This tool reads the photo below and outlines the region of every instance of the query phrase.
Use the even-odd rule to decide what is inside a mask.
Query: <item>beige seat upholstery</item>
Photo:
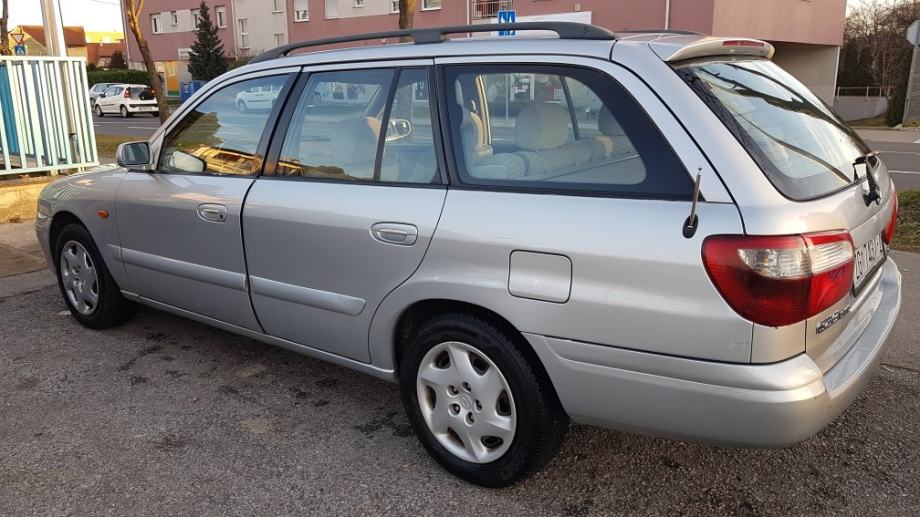
[[[479,116],[462,104],[462,91],[459,81],[456,85],[457,98],[461,108],[462,118],[460,129],[461,141],[466,165],[471,176],[480,179],[513,179],[522,177],[525,172],[525,164],[521,158],[511,153],[494,153],[492,147],[486,144],[483,122]]]
[[[358,117],[343,120],[337,123],[333,140],[333,165],[341,168],[342,174],[359,179],[373,179],[374,170],[381,126],[379,119],[372,117]],[[397,181],[398,169],[390,159],[382,164],[380,181]]]
[[[569,140],[570,115],[562,105],[551,103],[533,103],[523,108],[516,119],[515,130],[516,144],[522,149],[516,153],[526,164],[526,175],[536,175],[554,171],[561,171],[602,159],[604,151],[601,144],[590,139]]]

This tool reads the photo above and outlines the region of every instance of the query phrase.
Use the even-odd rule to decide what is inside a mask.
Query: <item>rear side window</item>
[[[136,100],[153,100],[155,97],[153,90],[151,88],[143,86],[133,86],[129,88],[130,98]]]
[[[723,60],[690,63],[676,68],[678,73],[726,125],[780,192],[791,199],[802,200],[822,196],[851,184],[855,175],[853,162],[870,151],[857,135],[825,104],[796,79],[768,60]]]
[[[465,65],[445,68],[446,101],[455,158],[461,183],[475,185],[607,193],[668,198],[685,198],[691,196],[692,184],[689,175],[661,134],[633,98],[614,80],[604,73],[575,67],[535,65]]]

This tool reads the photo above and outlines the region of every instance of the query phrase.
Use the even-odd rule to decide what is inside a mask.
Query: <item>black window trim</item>
[[[242,76],[237,80],[218,86],[206,96],[199,100],[184,113],[181,119],[172,124],[163,134],[156,161],[156,167],[146,172],[152,174],[164,174],[184,176],[202,176],[228,178],[239,178],[252,180],[260,176],[265,167],[268,148],[277,126],[277,122],[288,100],[291,96],[291,91],[296,84],[298,73],[289,71],[285,72],[277,73],[262,73],[252,76]],[[192,172],[164,171],[161,167],[165,145],[170,135],[175,131],[181,129],[182,123],[197,108],[213,96],[227,87],[248,81],[281,76],[287,76],[282,89],[285,98],[280,102],[276,101],[269,113],[253,158],[254,162],[253,170],[248,174],[232,174],[212,172]]]
[[[448,119],[448,95],[443,94],[439,96],[439,107],[440,125],[444,130],[441,137],[445,142],[446,169],[448,174],[450,189],[468,191],[503,192],[529,194],[624,199],[656,200],[682,202],[692,201],[692,190],[685,195],[609,191],[599,190],[581,190],[569,188],[535,187],[512,185],[498,185],[472,184],[463,182],[460,177]],[[610,80],[616,82],[648,119],[652,127],[683,168],[692,185],[694,178],[671,143],[635,96],[619,81],[604,70],[584,65],[542,61],[484,62],[468,61],[464,62],[436,63],[435,68],[437,79],[436,85],[439,92],[446,92],[446,69],[456,67],[525,67],[529,66],[581,70],[602,74]],[[706,200],[700,193],[700,201]],[[562,77],[568,77],[562,74],[556,74]],[[661,99],[656,93],[656,98]]]
[[[368,62],[356,62],[354,68],[343,68],[310,70],[305,68],[294,74],[298,76],[297,81],[286,100],[290,105],[277,120],[259,179],[283,181],[329,183],[362,186],[445,189],[448,185],[445,161],[443,155],[444,146],[440,123],[436,90],[434,83],[434,65],[424,63],[386,66],[359,66]],[[387,102],[384,116],[388,116],[402,70],[427,70],[428,92],[435,155],[437,166],[435,181],[428,183],[382,181],[375,179],[368,181],[354,181],[335,178],[328,178],[301,176],[281,176],[276,174],[281,152],[293,119],[295,109],[312,75],[330,72],[349,72],[364,70],[390,70],[394,72],[390,89],[387,93]],[[379,140],[375,163],[374,178],[379,178],[383,148]],[[386,127],[381,124],[381,138],[385,139]]]

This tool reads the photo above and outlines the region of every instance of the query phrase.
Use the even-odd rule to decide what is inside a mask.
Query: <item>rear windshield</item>
[[[147,87],[133,87],[133,86],[129,88],[130,96],[132,99],[139,100],[151,100],[155,98],[154,92],[151,88]]]
[[[716,114],[747,150],[777,189],[787,197],[797,200],[819,197],[842,188],[854,182],[854,160],[870,152],[862,140],[824,103],[795,78],[768,60],[721,61],[691,62],[676,68],[679,74]]]

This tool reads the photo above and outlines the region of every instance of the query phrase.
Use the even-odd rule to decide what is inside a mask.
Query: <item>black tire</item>
[[[94,107],[94,111],[96,116],[100,118],[104,117],[104,114],[101,107],[97,103]]]
[[[421,324],[413,335],[409,337],[399,361],[399,373],[402,403],[415,432],[428,452],[440,465],[453,474],[469,482],[486,487],[504,487],[524,479],[551,460],[561,447],[568,428],[569,421],[550,383],[537,359],[524,354],[520,347],[525,345],[519,335],[472,313],[457,312],[440,314]],[[498,368],[509,385],[514,401],[517,421],[512,444],[502,456],[489,463],[473,463],[456,456],[443,446],[429,429],[422,414],[416,388],[416,378],[419,367],[426,353],[435,346],[449,341],[456,341],[470,345],[487,356]]]
[[[133,114],[129,112],[125,106],[121,106],[120,110],[122,119],[123,118],[129,118],[133,117]]]
[[[80,224],[72,223],[64,227],[58,234],[53,243],[53,257],[59,288],[66,305],[75,319],[82,325],[88,328],[98,330],[110,328],[121,324],[128,320],[134,313],[135,305],[123,297],[118,286],[112,277],[99,251],[87,229]],[[91,314],[84,314],[78,311],[69,298],[65,290],[64,281],[61,268],[61,256],[65,245],[73,240],[83,246],[88,253],[96,270],[96,279],[98,287],[98,302]]]

